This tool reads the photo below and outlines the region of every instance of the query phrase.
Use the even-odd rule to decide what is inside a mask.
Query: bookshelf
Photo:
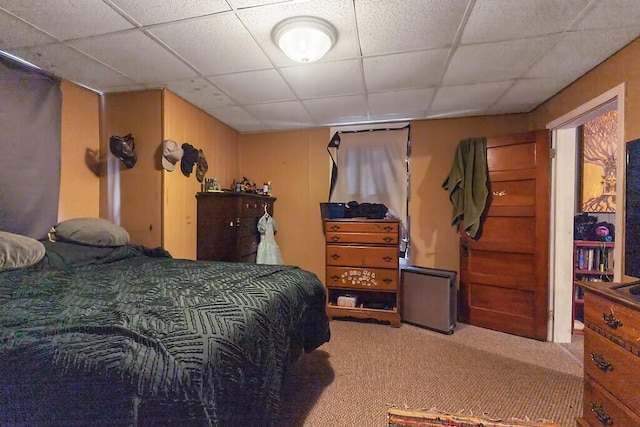
[[[574,240],[574,277],[572,311],[573,331],[574,333],[582,331],[584,319],[584,291],[582,287],[576,285],[576,281],[599,282],[609,282],[613,280],[613,256],[614,242],[588,241]]]

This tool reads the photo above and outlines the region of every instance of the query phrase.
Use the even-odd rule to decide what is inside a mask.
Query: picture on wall
[[[613,110],[603,114],[579,127],[578,131],[580,140],[580,196],[579,203],[582,212],[595,213],[615,213],[616,209],[617,137],[617,110]]]

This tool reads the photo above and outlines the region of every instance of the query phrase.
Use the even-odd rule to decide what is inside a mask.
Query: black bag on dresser
[[[597,222],[597,217],[590,215],[587,213],[582,213],[574,216],[574,240],[590,240],[589,237],[591,235],[593,227]]]

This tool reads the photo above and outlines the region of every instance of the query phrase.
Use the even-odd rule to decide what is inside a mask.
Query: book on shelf
[[[608,248],[577,248],[577,259],[576,266],[578,270],[595,271],[605,272],[609,270],[609,260]]]

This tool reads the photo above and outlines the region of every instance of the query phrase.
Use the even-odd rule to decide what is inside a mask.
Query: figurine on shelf
[[[233,187],[236,192],[240,192],[255,193],[257,192],[257,187],[255,183],[251,183],[245,176],[241,181],[235,181],[234,179]]]

